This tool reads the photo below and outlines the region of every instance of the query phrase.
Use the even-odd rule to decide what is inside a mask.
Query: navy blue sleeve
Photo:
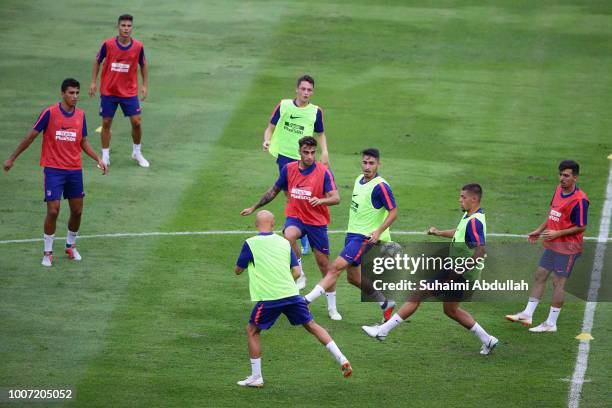
[[[576,204],[572,210],[570,217],[572,223],[579,227],[587,226],[587,216],[589,205],[589,200],[583,199]]]
[[[102,62],[106,57],[106,51],[107,53],[106,47],[106,43],[103,43],[99,51],[97,56],[97,60],[98,64],[102,63]]]
[[[298,266],[299,266],[298,258],[292,248],[291,251],[291,259],[290,264],[291,268]]]
[[[392,191],[390,187],[387,183],[380,183],[372,190],[371,201],[373,206],[377,209],[379,209],[384,206],[388,210],[396,208],[396,203]]]
[[[323,113],[321,109],[319,107],[317,110],[316,118],[314,126],[314,132],[320,133],[325,131],[324,130],[323,117]]]
[[[485,245],[485,239],[484,230],[482,222],[475,218],[472,218],[469,222],[466,228],[465,239],[465,243],[469,248],[473,248]]]
[[[324,177],[324,193],[326,193],[331,191],[338,190],[337,189],[333,175],[329,169],[326,169],[326,171]]]
[[[143,67],[145,65],[146,61],[145,55],[144,52],[144,47],[142,47],[139,56],[139,63],[140,67]]]
[[[47,110],[43,111],[32,128],[39,132],[44,132],[46,129],[48,125],[50,117],[50,109],[45,109]]]
[[[88,133],[87,132],[87,127],[86,118],[84,114],[83,119],[82,136],[85,137],[87,137]]]
[[[276,126],[280,118],[280,102],[275,108],[271,116],[270,121],[271,124]]]
[[[241,252],[236,262],[236,265],[241,268],[244,269],[248,268],[248,264],[255,261],[254,260],[253,255],[247,242],[244,242]]]
[[[280,189],[287,192],[288,186],[287,169],[286,165],[281,169],[279,177],[275,183],[275,186]]]

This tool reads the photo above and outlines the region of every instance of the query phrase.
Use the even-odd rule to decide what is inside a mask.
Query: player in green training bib
[[[467,184],[461,188],[459,202],[464,213],[458,225],[455,229],[441,231],[434,227],[429,228],[428,234],[452,239],[449,255],[454,258],[472,258],[475,262],[471,264],[479,264],[478,260],[483,261],[485,254],[486,218],[480,206],[482,191],[480,184]],[[489,355],[498,344],[498,339],[488,334],[474,319],[468,312],[460,308],[460,303],[465,294],[463,290],[435,291],[419,291],[413,294],[408,302],[404,303],[400,309],[385,323],[379,326],[362,326],[363,330],[370,336],[383,341],[390,331],[414,313],[418,308],[421,302],[428,297],[442,295],[445,314],[476,335],[482,343],[480,354]],[[479,278],[480,269],[476,267],[463,273],[453,270],[444,270],[430,281],[438,283],[462,283],[472,281]],[[466,265],[465,260],[461,265]]]
[[[298,141],[303,137],[308,136],[319,135],[318,143],[321,149],[320,161],[324,166],[329,167],[329,157],[324,129],[322,109],[311,103],[310,99],[314,92],[315,81],[311,76],[305,75],[297,79],[296,99],[284,99],[275,107],[267,127],[264,132],[263,150],[268,151],[276,160],[280,174],[284,166],[292,162],[300,160]],[[309,238],[305,236],[301,238],[302,254],[306,256],[310,251]]]
[[[380,241],[385,242],[390,241],[390,235],[389,228],[398,215],[395,201],[390,185],[377,173],[380,165],[380,154],[378,149],[371,148],[363,151],[361,164],[362,172],[355,180],[349,217],[348,229],[344,248],[334,262],[330,264],[325,276],[305,298],[307,302],[312,302],[330,288],[334,287],[341,272],[346,269],[348,282],[359,288],[378,302],[383,312],[383,318],[385,322],[391,316],[395,303],[385,298],[381,292],[377,291],[368,283],[361,280],[361,266],[362,256]]]
[[[235,271],[238,275],[247,270],[249,278],[249,287],[251,300],[256,302],[246,329],[252,370],[251,375],[237,384],[241,386],[254,387],[263,387],[264,383],[261,371],[261,359],[260,332],[271,328],[281,313],[286,315],[292,325],[301,325],[327,348],[341,366],[342,376],[347,377],[352,374],[352,367],[326,330],[314,322],[313,318],[294,281],[300,274],[297,258],[286,239],[273,233],[274,217],[271,212],[263,210],[257,213],[255,224],[259,234],[246,240],[236,263]]]

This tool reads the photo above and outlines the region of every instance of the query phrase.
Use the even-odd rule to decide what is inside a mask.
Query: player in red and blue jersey
[[[30,146],[40,132],[43,132],[43,139],[40,164],[44,169],[44,199],[47,203],[47,213],[44,225],[44,252],[42,264],[48,267],[52,265],[52,249],[57,219],[60,209],[60,201],[62,196],[69,201],[70,213],[66,245],[66,252],[71,259],[79,261],[81,257],[75,246],[76,239],[80,226],[84,195],[81,156],[81,150],[96,161],[105,175],[107,171],[106,164],[96,154],[91,147],[87,139],[87,126],[84,112],[76,107],[80,91],[80,85],[77,80],[70,78],[64,80],[61,86],[61,93],[62,101],[43,110],[33,127],[19,145],[15,151],[4,163],[4,170],[8,172],[12,167],[17,157]]]
[[[529,242],[536,243],[539,237],[543,238],[544,251],[535,274],[534,285],[525,309],[520,313],[513,315],[506,315],[506,319],[515,322],[519,322],[528,327],[532,324],[532,316],[544,292],[548,277],[553,273],[553,289],[552,302],[547,320],[538,326],[529,329],[530,332],[557,332],[557,319],[563,304],[565,295],[564,286],[571,273],[576,260],[582,254],[583,236],[587,226],[587,217],[589,201],[587,196],[576,184],[579,173],[579,164],[572,160],[564,160],[559,165],[559,175],[560,181],[551,200],[549,213],[547,219],[535,230],[528,235]]]
[[[287,164],[283,168],[279,177],[276,182],[261,198],[257,203],[241,212],[243,216],[249,215],[259,208],[272,201],[282,189],[287,192],[288,202],[285,210],[286,220],[284,231],[285,238],[289,240],[295,252],[300,256],[300,251],[296,241],[303,236],[307,236],[313,249],[316,261],[323,277],[327,273],[329,258],[329,241],[327,232],[330,219],[328,206],[337,205],[341,200],[332,174],[328,168],[315,160],[317,143],[316,139],[311,136],[306,136],[299,140],[300,161]],[[342,317],[337,314],[335,284],[327,289],[328,309],[331,318],[337,320]],[[305,277],[302,270],[301,275],[297,282],[298,288],[303,289],[306,283]]]
[[[142,100],[146,100],[148,89],[148,71],[143,44],[139,41],[131,37],[133,25],[133,16],[126,14],[118,17],[118,36],[110,38],[104,41],[93,64],[91,84],[89,90],[89,95],[94,97],[97,87],[97,79],[100,66],[103,62],[100,84],[100,115],[102,119],[101,141],[103,159],[107,165],[110,164],[110,150],[111,126],[117,107],[121,106],[124,116],[129,117],[132,128],[133,149],[132,158],[142,167],[149,167],[149,163],[141,153],[141,139],[142,135],[141,122],[141,109],[138,96],[138,79],[137,75],[139,65],[143,83],[141,87]]]

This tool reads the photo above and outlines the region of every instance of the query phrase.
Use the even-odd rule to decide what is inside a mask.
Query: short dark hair
[[[380,159],[380,153],[378,149],[374,148],[366,148],[368,149],[364,149],[361,153],[362,156],[368,156],[373,157],[377,159]]]
[[[572,160],[563,160],[559,165],[559,171],[561,172],[564,170],[568,169],[572,170],[572,174],[575,176],[579,176],[579,165],[576,161]]]
[[[64,80],[61,85],[61,91],[64,92],[66,91],[68,87],[80,88],[80,82],[73,78],[68,78]]]
[[[306,136],[299,139],[298,144],[299,142],[299,148],[303,147],[304,146],[312,146],[316,147],[318,145],[317,141],[314,137],[310,136]]]
[[[472,194],[478,195],[479,201],[482,197],[482,193],[483,194],[481,185],[480,184],[474,183],[469,183],[471,184],[467,184],[462,187],[462,191],[466,191]]]
[[[122,21],[128,21],[133,22],[133,16],[129,14],[123,14],[118,17],[118,24]]]
[[[299,87],[300,83],[304,81],[310,83],[314,88],[315,84],[314,78],[309,75],[304,75],[298,78],[296,86]]]

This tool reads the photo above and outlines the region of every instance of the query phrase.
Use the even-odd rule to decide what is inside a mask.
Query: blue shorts
[[[294,162],[299,160],[291,158],[279,154],[276,161],[277,165],[278,165],[279,173],[280,174],[283,167],[289,163]]]
[[[558,276],[568,278],[570,275],[576,260],[581,254],[580,253],[574,254],[563,254],[549,249],[545,249],[543,254],[540,259],[539,266],[549,271],[553,271]]]
[[[81,198],[85,196],[83,185],[83,181],[82,170],[67,170],[45,167],[44,170],[44,201],[52,201],[61,200],[62,194],[65,199],[70,199]]]
[[[374,245],[368,243],[368,238],[364,235],[352,233],[348,233],[345,239],[345,245],[339,256],[346,260],[350,265],[355,266],[359,266],[362,261],[362,256],[370,250]]]
[[[124,115],[127,117],[141,114],[141,110],[138,96],[128,97],[123,97],[107,96],[101,95],[100,104],[100,116],[104,118],[108,117],[113,118],[117,109],[117,106],[120,105]]]
[[[329,255],[329,249],[328,230],[327,226],[315,226],[302,223],[298,218],[292,217],[287,217],[284,229],[288,228],[290,226],[296,226],[301,232],[300,238],[306,235],[312,248],[324,254]]]
[[[285,314],[292,325],[304,325],[314,319],[303,297],[301,296],[293,296],[291,297],[269,301],[260,301],[255,304],[250,316],[249,323],[262,330],[266,330],[273,326],[273,325],[281,313]]]

